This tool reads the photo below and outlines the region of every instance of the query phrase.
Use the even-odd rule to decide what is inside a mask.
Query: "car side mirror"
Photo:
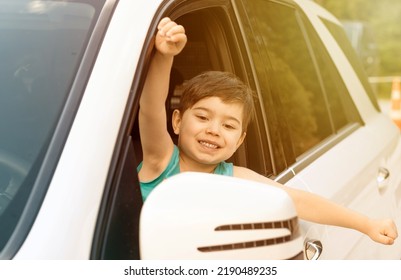
[[[221,175],[187,172],[172,177],[164,181],[149,195],[142,208],[140,220],[140,259],[288,259],[292,258],[302,252],[303,242],[294,205],[291,199],[285,191],[273,186],[251,181]]]

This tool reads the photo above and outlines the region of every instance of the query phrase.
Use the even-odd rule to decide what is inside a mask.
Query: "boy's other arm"
[[[375,220],[372,219],[345,207],[341,206],[322,197],[311,193],[295,189],[282,185],[247,168],[236,166],[234,170],[234,176],[237,177],[265,183],[279,187],[285,190],[292,199],[299,217],[306,220],[317,223],[343,227],[357,230],[367,235],[374,241],[384,244],[393,244],[398,235],[397,229],[394,223],[391,219]]]

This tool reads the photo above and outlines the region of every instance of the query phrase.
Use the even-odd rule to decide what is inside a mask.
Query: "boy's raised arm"
[[[167,129],[167,121],[166,116],[165,103],[168,93],[170,73],[174,56],[181,52],[187,41],[184,28],[167,18],[160,20],[155,40],[155,52],[151,62],[140,99],[139,120],[139,125],[141,141],[143,153],[143,164],[139,176],[142,181],[150,180],[158,176],[167,165],[173,151],[173,143]]]

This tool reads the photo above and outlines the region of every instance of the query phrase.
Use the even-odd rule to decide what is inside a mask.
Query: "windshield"
[[[64,1],[54,1],[0,0],[0,140],[0,252],[12,235],[24,211],[31,211],[25,207],[42,167],[46,153],[65,103],[67,99],[87,43],[100,9],[104,1]]]

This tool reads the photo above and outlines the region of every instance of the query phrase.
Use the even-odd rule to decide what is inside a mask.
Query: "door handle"
[[[320,256],[323,250],[323,246],[321,242],[319,240],[313,239],[309,239],[311,240],[306,240],[304,243],[304,256],[306,260],[317,260]]]
[[[383,167],[380,167],[378,171],[378,174],[376,179],[378,186],[379,189],[383,189],[383,188],[387,187],[390,175],[390,173],[388,169]]]

